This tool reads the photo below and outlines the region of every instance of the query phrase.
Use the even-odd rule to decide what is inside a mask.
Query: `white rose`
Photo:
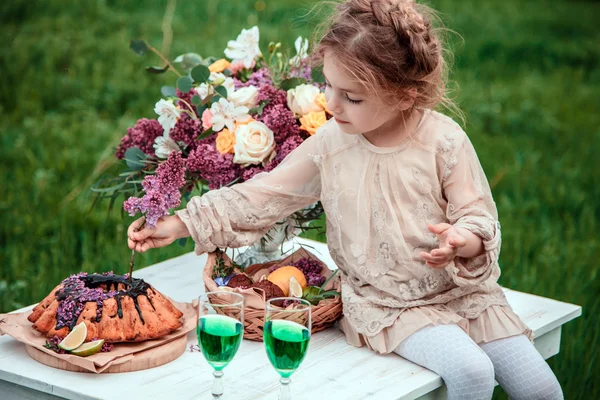
[[[235,131],[236,141],[234,148],[234,157],[233,162],[245,166],[252,164],[257,164],[268,161],[274,154],[274,136],[272,131],[264,124],[260,122],[254,121],[244,125],[238,126]]]
[[[315,102],[315,98],[321,91],[315,86],[307,84],[302,84],[287,91],[287,103],[289,108],[298,116],[302,116],[314,111],[321,111],[321,109]]]
[[[237,90],[230,94],[228,99],[233,102],[235,106],[245,106],[249,108],[249,109],[253,108],[257,105],[258,95],[258,89],[252,85],[248,87],[244,87]]]

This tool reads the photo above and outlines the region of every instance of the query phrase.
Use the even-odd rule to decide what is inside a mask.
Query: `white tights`
[[[468,400],[491,399],[494,389],[495,378],[511,399],[546,400],[563,399],[563,394],[559,383],[551,369],[526,336],[520,335],[494,341],[479,346],[461,329],[455,325],[439,325],[425,327],[405,339],[394,351],[403,357],[435,372],[442,377],[447,387],[449,400],[459,399]]]

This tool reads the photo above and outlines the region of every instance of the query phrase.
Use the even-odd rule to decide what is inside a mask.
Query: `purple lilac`
[[[287,105],[287,96],[286,91],[275,88],[272,84],[267,84],[259,88],[258,93],[257,100],[259,103],[268,100],[269,102],[265,107],[265,109],[268,109],[275,105],[281,104],[282,105]]]
[[[317,260],[309,258],[302,258],[297,261],[290,264],[301,270],[305,277],[307,281],[307,286],[320,286],[324,283],[326,279],[321,273],[323,268],[321,263]],[[269,272],[272,272],[283,266],[281,265],[270,267]]]
[[[268,84],[272,84],[272,81],[269,70],[265,67],[263,67],[252,73],[247,81],[243,82],[237,79],[234,79],[234,84],[236,89],[243,87],[254,86],[259,88],[263,86]]]
[[[145,154],[153,156],[155,155],[153,145],[157,137],[163,135],[163,128],[157,120],[151,120],[143,118],[136,122],[135,126],[127,130],[128,134],[124,136],[116,150],[115,154],[118,159],[123,159],[125,154],[126,150],[132,147],[139,147]]]
[[[150,227],[154,227],[161,216],[169,215],[169,209],[179,206],[181,201],[181,197],[180,188],[184,186],[185,182],[185,172],[184,161],[180,152],[172,152],[169,156],[167,160],[158,167],[154,176],[147,176],[144,180],[142,185],[146,194],[141,198],[131,197],[124,202],[124,209],[132,216],[139,212],[146,214],[146,225]]]
[[[193,119],[187,114],[182,114],[181,116],[175,125],[171,130],[169,134],[170,138],[179,143],[183,142],[187,146],[195,145],[196,139],[202,130],[201,123],[199,119]]]
[[[115,297],[118,291],[109,291],[105,292],[101,287],[93,288],[87,288],[81,278],[89,275],[83,272],[72,276],[62,281],[62,287],[61,292],[67,296],[60,303],[57,312],[57,322],[56,329],[60,329],[66,326],[70,328],[77,319],[85,307],[85,303],[90,302],[96,302],[97,306],[96,318],[101,318],[103,301]],[[114,275],[111,273],[106,273],[102,275],[109,276]]]
[[[233,154],[220,154],[215,147],[209,144],[204,143],[198,145],[196,149],[190,152],[186,161],[186,166],[189,171],[195,171],[200,172],[202,176],[209,184],[209,189],[216,189],[228,184],[240,176],[241,172],[239,166],[233,163]]]
[[[293,113],[283,104],[277,104],[271,107],[266,107],[262,114],[257,117],[258,121],[262,122],[273,131],[275,142],[279,144],[283,143],[288,137],[300,135],[300,130]]]
[[[305,58],[300,61],[300,62],[299,66],[294,68],[290,70],[290,76],[293,77],[298,77],[306,79],[309,83],[312,79],[311,73],[312,71],[309,59]]]

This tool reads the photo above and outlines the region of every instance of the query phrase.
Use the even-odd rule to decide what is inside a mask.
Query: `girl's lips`
[[[343,124],[347,124],[349,122],[341,120],[336,117],[334,117],[337,123]]]

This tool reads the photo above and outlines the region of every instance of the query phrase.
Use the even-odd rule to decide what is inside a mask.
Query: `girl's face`
[[[349,134],[366,134],[383,128],[391,122],[397,120],[400,114],[399,110],[385,105],[380,99],[367,95],[364,88],[354,82],[344,71],[330,52],[326,52],[324,57],[323,72],[326,82],[325,96],[327,101],[327,106],[332,113],[341,130]]]

